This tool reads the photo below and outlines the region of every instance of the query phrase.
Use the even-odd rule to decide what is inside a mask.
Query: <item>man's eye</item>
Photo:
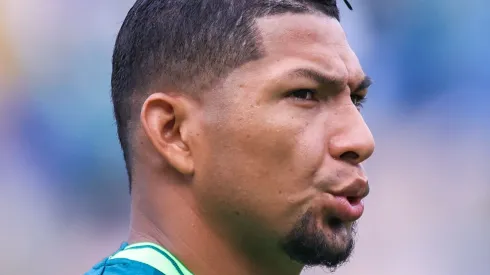
[[[307,100],[311,101],[312,100],[316,100],[315,95],[316,97],[316,91],[309,89],[297,89],[299,90],[295,90],[289,93],[288,97],[289,97],[300,100]]]
[[[354,94],[352,94],[351,97],[351,99],[353,103],[359,110],[362,109],[362,108],[365,103],[367,99],[363,96],[358,95]]]

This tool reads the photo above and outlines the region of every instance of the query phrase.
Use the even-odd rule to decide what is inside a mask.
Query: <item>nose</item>
[[[374,138],[371,132],[360,113],[357,109],[353,110],[349,110],[346,114],[345,111],[338,119],[337,127],[335,127],[334,133],[329,142],[329,152],[334,159],[338,159],[356,165],[361,163],[367,159],[373,154],[375,146]]]

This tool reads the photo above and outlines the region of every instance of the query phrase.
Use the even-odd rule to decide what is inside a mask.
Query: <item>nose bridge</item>
[[[329,151],[333,158],[340,159],[345,155],[355,155],[355,157],[349,157],[349,161],[353,161],[357,164],[360,163],[370,157],[374,151],[375,144],[373,136],[370,130],[359,111],[353,105],[344,108],[339,112],[336,127],[329,143]]]

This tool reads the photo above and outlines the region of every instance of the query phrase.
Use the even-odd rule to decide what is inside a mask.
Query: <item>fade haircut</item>
[[[111,93],[119,139],[122,149],[131,188],[132,151],[131,144],[132,130],[137,123],[143,101],[150,91],[167,87],[183,92],[198,93],[206,88],[210,88],[234,69],[250,61],[259,59],[264,55],[258,31],[255,25],[256,18],[287,13],[318,13],[339,19],[339,12],[335,0],[137,0],[128,13],[117,36],[113,54],[112,65]]]

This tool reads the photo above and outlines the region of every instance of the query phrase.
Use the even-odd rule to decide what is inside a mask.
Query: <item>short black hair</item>
[[[190,90],[198,90],[211,85],[234,69],[250,61],[261,58],[264,54],[261,48],[260,38],[254,25],[255,19],[269,15],[288,13],[322,13],[339,20],[339,11],[335,0],[137,0],[128,13],[117,36],[113,54],[112,65],[111,93],[119,139],[122,149],[131,187],[131,130],[140,111],[143,99],[152,88],[170,86],[183,91]]]

